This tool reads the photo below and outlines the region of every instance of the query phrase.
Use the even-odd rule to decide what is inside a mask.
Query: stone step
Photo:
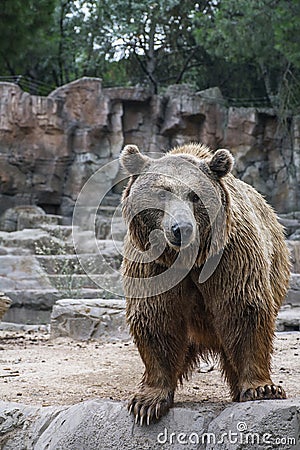
[[[300,274],[296,273],[292,273],[291,275],[290,282],[290,287],[288,291],[285,303],[286,304],[293,306],[299,306],[300,308]]]
[[[110,299],[116,295],[104,289],[90,287],[80,288],[77,286],[73,291],[69,289],[49,289],[7,290],[6,293],[12,301],[12,305],[3,317],[3,321],[8,322],[34,324],[46,324],[50,322],[50,316],[54,303],[71,295],[73,299],[76,297],[86,299]],[[288,300],[289,304],[293,304],[293,308],[289,308],[286,304],[279,313],[278,326],[278,330],[298,329],[298,319],[300,319],[300,304],[298,295],[297,302]],[[90,286],[96,286],[91,280],[88,284]],[[299,279],[297,276],[294,286],[295,286]],[[110,284],[114,284],[110,279]]]
[[[33,309],[29,306],[30,307],[25,307],[17,308],[12,305],[5,314],[3,318],[3,322],[7,323],[26,324],[36,324],[36,325],[40,324],[45,325],[49,324],[51,315],[51,309],[47,310],[39,309]]]
[[[298,217],[290,217],[287,215],[280,215],[278,218],[279,222],[284,226],[286,235],[288,238],[291,237],[300,230],[300,218]]]
[[[282,308],[279,312],[276,322],[276,327],[277,331],[300,331],[300,306],[296,307],[290,308]]]
[[[3,317],[3,321],[12,323],[35,324],[50,324],[50,317],[53,306],[58,300],[65,298],[71,295],[75,298],[75,296],[87,299],[108,298],[114,296],[108,292],[102,289],[93,289],[89,288],[79,289],[73,291],[67,290],[59,290],[51,288],[53,289],[27,290],[18,290],[6,291],[7,296],[12,300],[12,304]]]
[[[51,338],[63,336],[83,341],[91,339],[99,339],[107,341],[126,340],[130,338],[127,328],[125,318],[125,300],[121,299],[64,299],[59,301],[54,305],[51,317]]]
[[[50,288],[42,289],[29,289],[7,290],[6,294],[11,298],[12,302],[11,308],[24,308],[22,307],[30,308],[34,310],[51,310],[56,301],[62,298],[66,294],[63,292],[61,292],[55,289],[51,286]]]
[[[11,256],[17,255],[22,256],[32,255],[32,253],[29,249],[25,249],[17,247],[13,247],[3,246],[0,245],[0,256],[4,256],[8,255]]]
[[[121,195],[119,194],[112,193],[110,194],[106,194],[101,203],[101,206],[110,206],[114,207],[118,206],[121,202]]]
[[[279,219],[279,221],[284,227],[285,228],[287,237],[289,237],[294,233],[300,228],[300,221],[296,219]]]
[[[41,289],[16,290],[6,291],[6,294],[11,298],[12,302],[11,306],[3,317],[3,321],[8,322],[28,324],[49,324],[52,308],[56,301],[63,297],[65,294],[52,288],[45,289]]]
[[[61,275],[84,274],[102,274],[107,272],[108,268],[119,269],[122,261],[122,256],[118,253],[114,255],[113,253],[103,251],[101,254],[91,254],[69,255],[44,255],[36,256],[37,260],[46,273],[50,275]]]
[[[34,229],[39,228],[44,225],[49,225],[56,226],[61,224],[63,220],[63,216],[61,216],[53,214],[33,214],[23,213],[19,215],[18,219],[17,230],[20,231],[24,229]]]
[[[2,319],[2,318],[11,305],[12,304],[12,300],[5,293],[1,292],[0,293],[0,323]]]
[[[1,322],[0,325],[0,330],[3,331],[8,331],[17,333],[21,332],[34,333],[38,333],[40,332],[44,334],[50,334],[50,324],[27,324],[8,322]]]
[[[117,253],[122,254],[123,250],[123,240],[111,239],[97,239],[94,232],[90,231],[83,232],[81,231],[77,233],[75,232],[72,239],[73,251],[69,253],[86,254],[97,254],[102,253],[115,255]]]
[[[50,289],[51,285],[47,276],[36,259],[34,255],[0,255],[0,291],[4,292],[21,289],[23,290],[30,289]]]
[[[54,236],[50,236],[48,232],[44,230],[40,229],[25,229],[21,231],[10,232],[6,232],[0,231],[0,246],[14,248],[29,250],[33,253],[40,253],[53,254],[66,252],[70,253],[74,252],[73,243],[68,244],[65,240],[58,238]]]
[[[111,218],[109,217],[97,216],[95,224],[96,233],[97,239],[106,239],[123,240],[125,236],[127,229],[124,221],[122,217],[115,217]]]
[[[292,267],[293,272],[298,273],[300,273],[300,240],[288,240],[287,243],[287,245],[290,251],[291,255],[291,260],[293,268]]]
[[[110,218],[114,216],[120,217],[122,213],[121,210],[120,204],[118,203],[115,205],[100,205],[97,211],[97,215],[109,217]]]
[[[66,298],[71,292],[68,290],[59,290],[52,288],[50,289],[19,290],[6,291],[5,293],[12,301],[11,308],[20,308],[25,307],[37,310],[41,309],[44,310],[51,310],[56,301]],[[76,298],[75,294],[80,298],[92,299],[99,298],[111,298],[111,295],[103,289],[83,288],[73,292],[72,298]]]
[[[49,275],[50,282],[53,287],[59,290],[75,290],[83,288],[97,288],[98,286],[95,281],[94,281],[88,276],[84,274],[75,274],[71,273],[66,275]],[[101,283],[101,277],[100,280]]]
[[[64,275],[49,275],[49,280],[53,287],[59,290],[63,290],[74,291],[85,288],[98,289],[106,290],[113,293],[119,295],[123,294],[121,278],[119,271],[114,273],[104,273],[101,275],[97,274],[85,275],[78,274]]]
[[[46,224],[48,225],[42,225],[39,227],[43,230],[44,230],[50,234],[50,235],[60,239],[66,239],[70,237],[72,235],[73,229],[77,229],[80,227],[76,227],[71,225],[50,225]]]

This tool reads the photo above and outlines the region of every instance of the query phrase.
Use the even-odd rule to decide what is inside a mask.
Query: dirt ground
[[[0,331],[0,398],[4,401],[10,401],[21,402],[26,404],[47,406],[54,405],[68,405],[80,402],[91,398],[108,398],[116,400],[126,400],[135,390],[143,371],[143,366],[136,349],[133,343],[100,343],[95,341],[84,343],[62,338],[51,340],[47,333],[37,332],[16,332]],[[278,333],[275,342],[275,352],[273,360],[273,381],[282,385],[286,389],[288,397],[300,397],[300,333]],[[176,403],[212,402],[225,403],[230,401],[228,390],[221,378],[219,370],[215,367],[201,363],[199,368],[195,370],[191,379],[178,389],[175,399]]]

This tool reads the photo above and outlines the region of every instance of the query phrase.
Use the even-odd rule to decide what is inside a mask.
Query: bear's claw
[[[173,393],[169,393],[165,396],[155,396],[151,398],[141,392],[135,395],[128,403],[128,408],[129,414],[133,413],[135,419],[135,423],[142,426],[145,422],[148,425],[155,420],[159,420],[162,416],[166,414],[173,403]]]
[[[245,390],[241,392],[239,400],[241,402],[257,400],[276,399],[286,399],[286,394],[284,390],[281,386],[271,385],[266,385],[264,386],[260,386],[256,388],[250,388]]]

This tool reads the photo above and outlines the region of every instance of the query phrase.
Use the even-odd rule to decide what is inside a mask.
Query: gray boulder
[[[51,315],[51,336],[54,338],[62,336],[84,341],[93,338],[107,341],[128,340],[129,336],[125,321],[125,300],[117,299],[63,299],[56,302]]]
[[[299,450],[300,446],[299,424],[300,410],[300,399],[260,401],[226,405],[220,403],[194,404],[175,407],[158,423],[142,427],[134,424],[127,411],[124,403],[100,399],[94,399],[68,407],[51,407],[41,408],[14,403],[0,403],[0,442],[2,450],[122,450],[165,449],[180,450],[184,448],[214,450],[251,450],[292,449]]]

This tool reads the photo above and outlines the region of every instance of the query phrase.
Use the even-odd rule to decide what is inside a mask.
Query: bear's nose
[[[179,245],[184,244],[188,242],[192,234],[193,230],[193,226],[191,223],[187,222],[182,222],[184,223],[175,223],[171,228],[174,239],[174,244]]]

